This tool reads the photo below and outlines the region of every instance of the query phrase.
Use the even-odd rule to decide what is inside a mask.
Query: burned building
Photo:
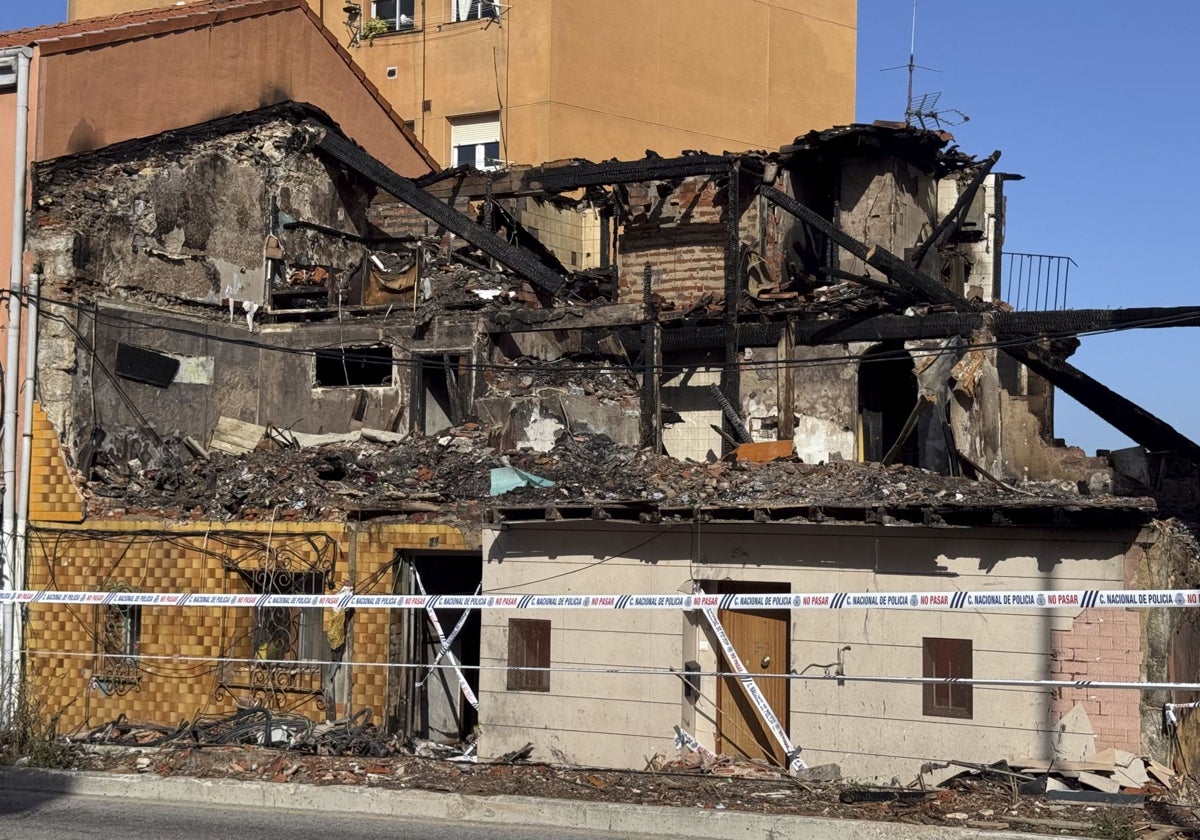
[[[693,594],[934,592],[927,609],[869,614],[720,610],[719,623],[763,681],[779,724],[815,760],[841,760],[852,775],[888,775],[908,759],[994,760],[1002,750],[1052,753],[1054,726],[1088,722],[1101,746],[1147,749],[1159,697],[1045,685],[1055,679],[1180,677],[1193,620],[1179,617],[1151,633],[1146,611],[942,609],[952,592],[1194,586],[1194,541],[1157,519],[1155,493],[1182,509],[1194,502],[1195,443],[1066,363],[1076,332],[1098,324],[1194,324],[1197,311],[1019,312],[1002,303],[1003,182],[995,154],[979,161],[949,146],[947,136],[903,126],[857,125],[808,134],[780,151],[550,164],[482,173],[465,166],[413,180],[396,174],[348,140],[326,116],[302,105],[265,109],[40,165],[28,248],[38,265],[38,458],[44,458],[28,569],[33,588],[286,594]],[[494,756],[534,739],[555,760],[623,766],[670,746],[677,725],[714,749],[787,764],[792,760],[733,680],[700,677],[682,693],[674,670],[725,671],[716,625],[698,610],[606,614],[547,609],[527,618],[496,609],[443,611],[442,624],[463,623],[450,646],[412,610],[152,607],[112,615],[113,637],[34,604],[29,621],[57,643],[31,664],[39,682],[68,698],[63,719],[81,727],[124,711],[136,686],[139,716],[165,720],[192,713],[166,696],[182,671],[154,667],[154,657],[185,648],[191,709],[255,703],[331,716],[365,706],[402,733],[456,739],[480,725],[480,753]],[[1054,386],[1094,408],[1142,445],[1111,459],[1086,457],[1051,440]],[[885,698],[852,677],[990,677],[1022,681],[1021,687],[939,691],[914,683]],[[1106,620],[1118,642],[1091,656],[1085,640]],[[422,678],[447,646],[467,668]],[[803,681],[809,663],[827,663],[824,685]]]

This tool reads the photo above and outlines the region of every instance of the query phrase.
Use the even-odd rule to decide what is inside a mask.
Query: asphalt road
[[[634,835],[573,831],[569,825],[560,829],[520,828],[452,823],[434,823],[341,813],[216,807],[179,802],[158,802],[110,797],[65,796],[4,790],[0,792],[0,840],[76,840],[80,838],[126,838],[130,840],[318,840],[484,840],[592,840],[603,837],[635,839]]]

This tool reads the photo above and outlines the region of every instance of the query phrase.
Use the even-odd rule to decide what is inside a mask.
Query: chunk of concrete
[[[1052,744],[1056,757],[1071,761],[1085,761],[1095,756],[1095,734],[1085,709],[1077,703],[1071,710],[1061,717],[1054,727],[1054,733],[1052,737]]]

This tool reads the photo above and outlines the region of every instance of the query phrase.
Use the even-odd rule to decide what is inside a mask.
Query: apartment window
[[[372,5],[372,16],[387,22],[390,31],[397,31],[415,28],[415,0],[375,0]]]
[[[452,22],[497,18],[500,16],[499,3],[492,0],[450,0]]]
[[[507,690],[512,691],[527,691],[550,692],[550,670],[523,670],[528,669],[548,669],[550,665],[551,622],[547,620],[523,619],[510,619],[508,625],[508,665]]]
[[[500,168],[503,162],[500,158],[500,132],[499,113],[494,113],[450,119],[452,156],[452,166],[467,164],[481,170]]]
[[[941,679],[968,679],[973,677],[972,652],[972,641],[968,639],[936,638],[925,637],[923,641],[923,677]],[[972,686],[952,683],[925,683],[923,687],[923,715],[972,719]]]

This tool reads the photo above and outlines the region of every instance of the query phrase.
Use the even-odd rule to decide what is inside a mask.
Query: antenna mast
[[[905,111],[905,123],[911,126],[911,120],[913,96],[913,85],[915,66],[915,38],[917,15],[917,0],[913,0],[909,61],[907,65],[907,93]]]

